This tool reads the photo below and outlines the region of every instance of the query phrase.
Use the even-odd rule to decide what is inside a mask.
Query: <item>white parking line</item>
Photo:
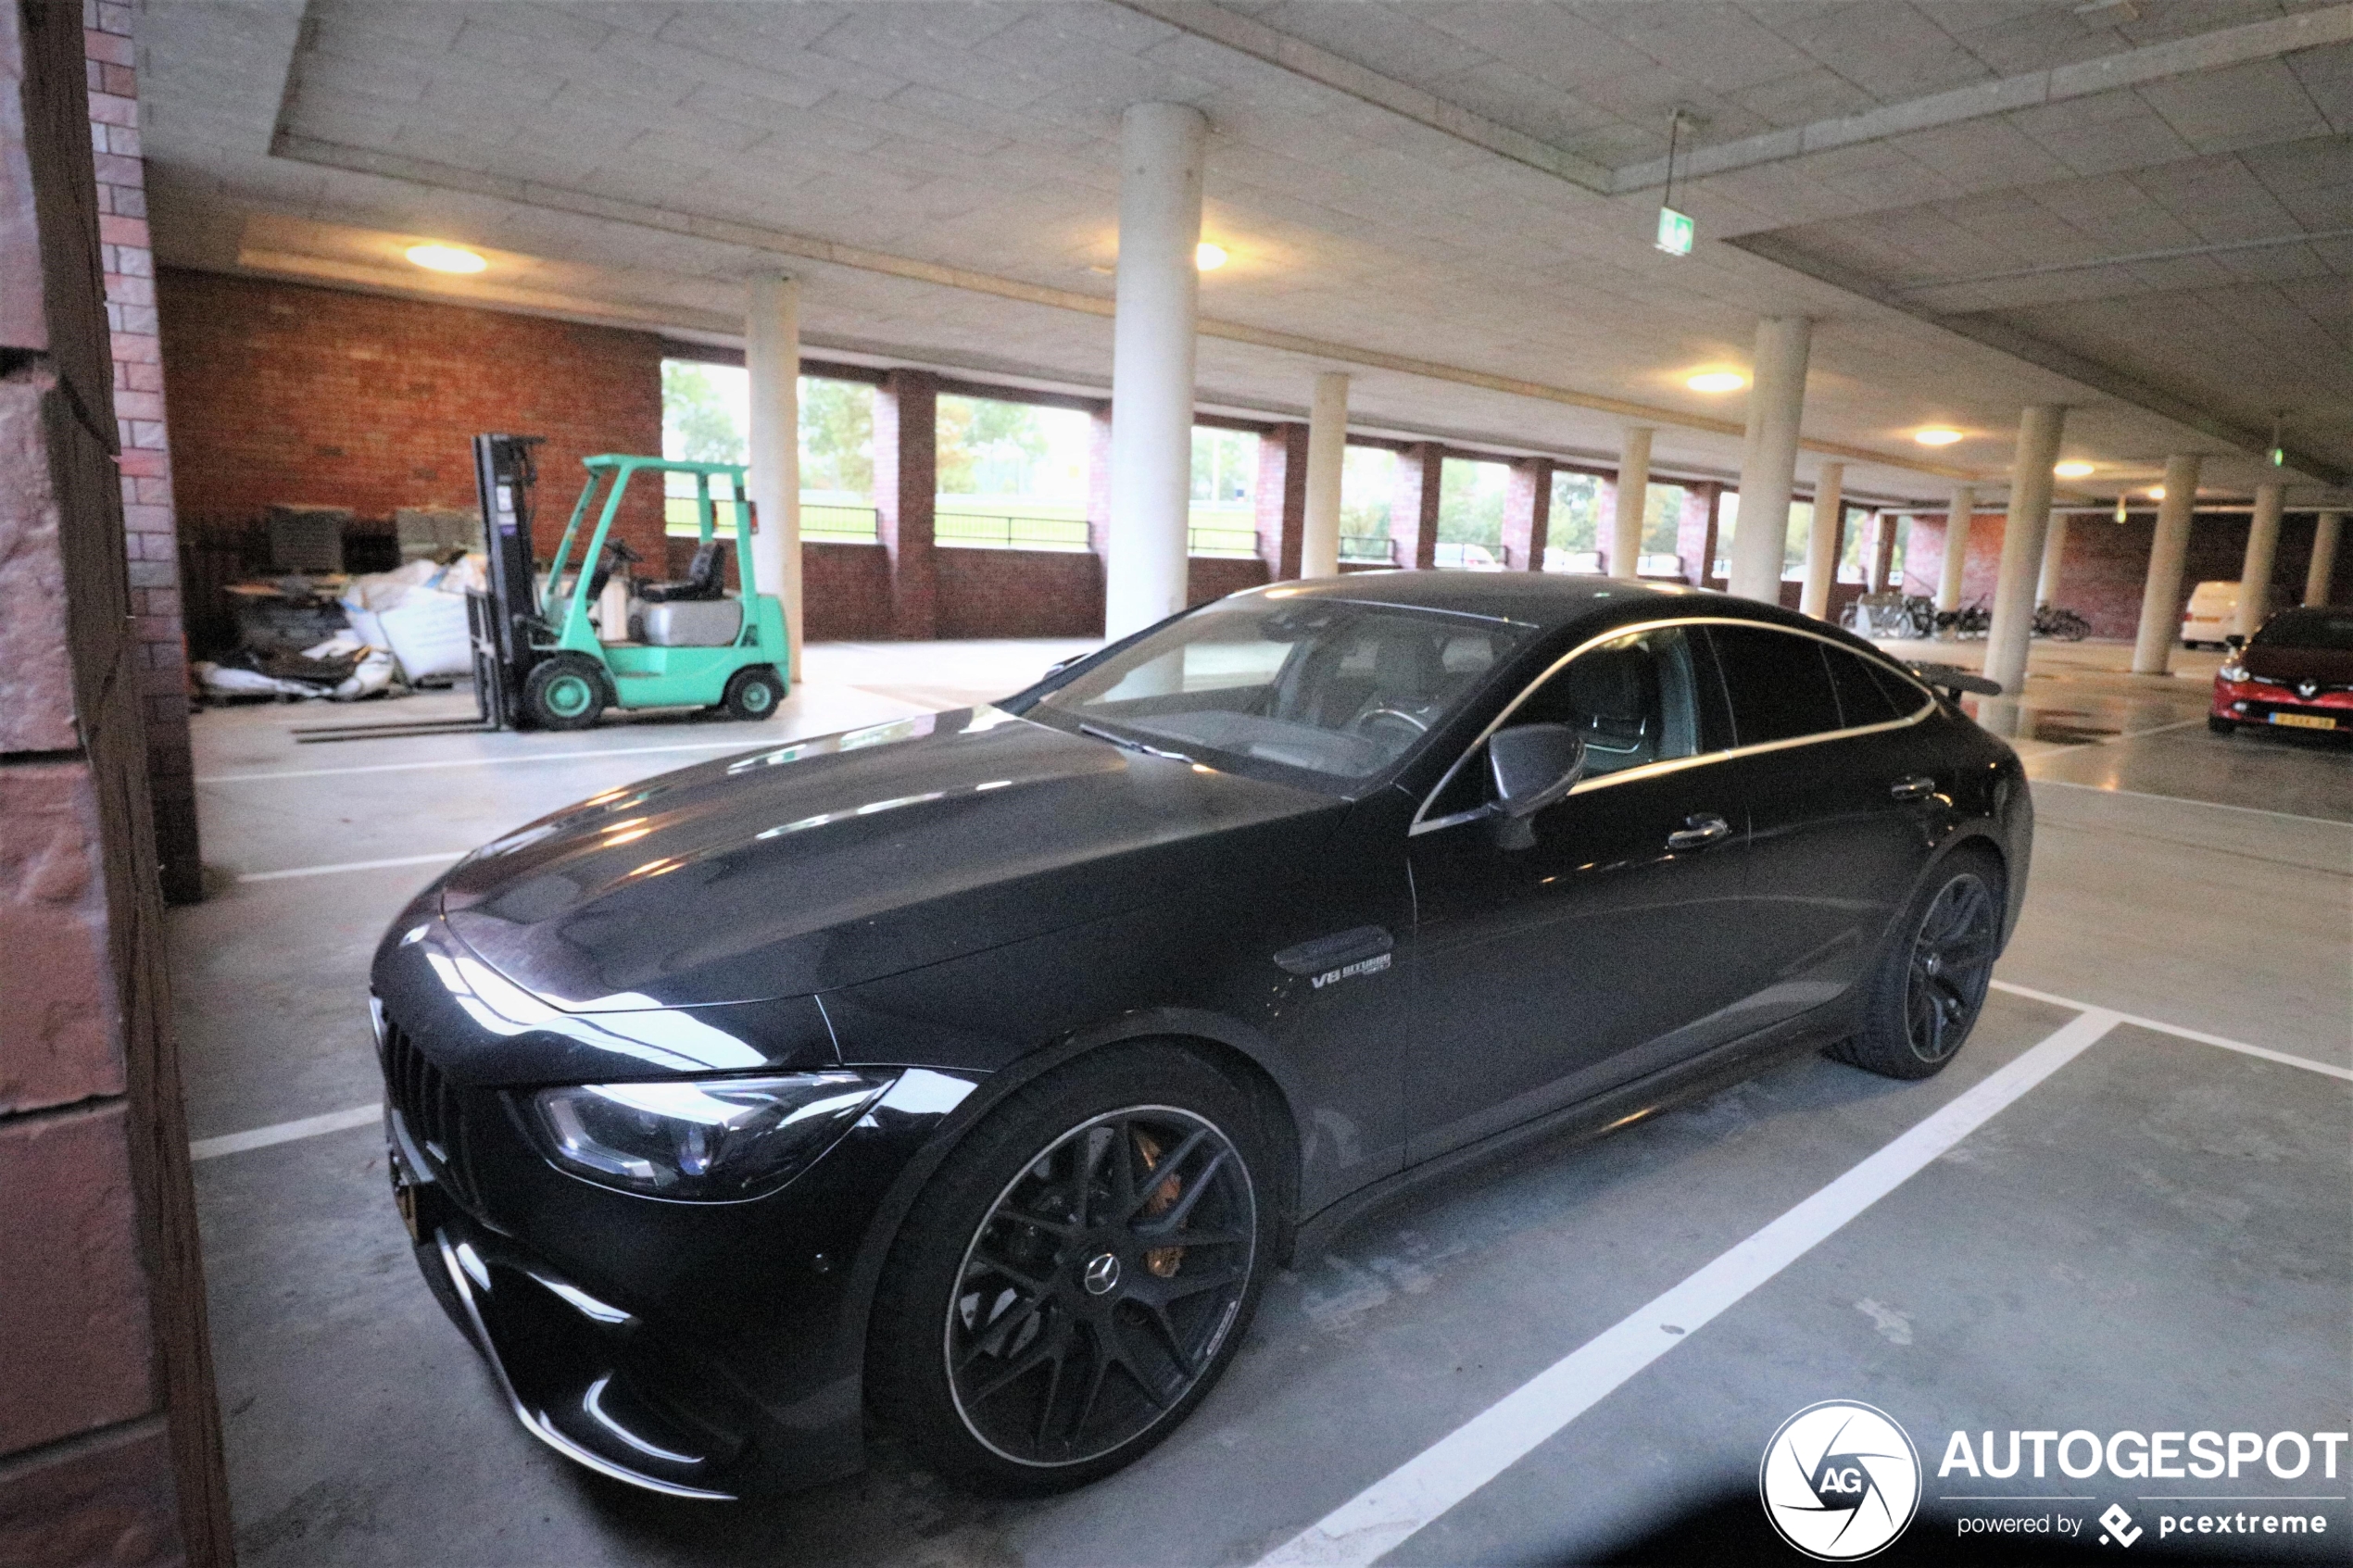
[[[2188,1028],[2116,1011],[2112,1014],[2120,1022],[2353,1082],[2353,1070]],[[2106,1010],[2093,1004],[1997,980],[1991,983],[1994,989],[2033,1000],[2082,1011]]]
[[[1482,1487],[1640,1372],[1781,1271],[2125,1021],[2120,1014],[2095,1008],[2070,1022],[1776,1219],[1567,1355],[1260,1560],[1256,1568],[1359,1568],[1369,1565]]]
[[[2353,830],[2353,822],[2181,797],[2122,789],[2104,785],[2029,776],[2030,782],[2036,788],[2046,786],[2082,790],[2107,795],[2196,807],[2210,809],[2260,815],[2294,822],[2325,826],[2344,830]]]
[[[459,859],[471,851],[452,850],[419,855],[241,874],[235,879],[239,884],[258,883],[371,870],[444,863]]]
[[[252,1149],[290,1142],[379,1122],[383,1116],[382,1103],[372,1103],[342,1110],[191,1142],[191,1160],[205,1160]]]
[[[724,741],[524,754],[331,768],[200,775],[193,782],[205,784],[466,768],[697,751],[757,749],[765,742],[756,736]]]

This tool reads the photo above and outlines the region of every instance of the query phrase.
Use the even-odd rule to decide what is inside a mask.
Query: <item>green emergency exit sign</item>
[[[1655,243],[1655,248],[1674,256],[1690,255],[1695,237],[1695,223],[1691,216],[1669,207],[1662,207],[1659,212]]]

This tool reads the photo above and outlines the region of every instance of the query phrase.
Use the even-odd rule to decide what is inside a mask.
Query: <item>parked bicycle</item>
[[[1984,637],[1990,628],[1992,616],[1989,608],[1982,600],[1974,604],[1935,615],[1933,624],[1937,632],[1948,632],[1957,639],[1976,639]]]
[[[1931,635],[1936,624],[1932,599],[1927,596],[1883,594],[1860,596],[1847,607],[1842,624],[1864,636],[1878,639],[1925,638]]]

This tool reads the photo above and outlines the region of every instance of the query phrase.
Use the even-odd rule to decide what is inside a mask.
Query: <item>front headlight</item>
[[[2244,665],[2234,660],[2224,664],[2217,671],[2218,677],[2225,682],[2235,683],[2246,682],[2250,674]]]
[[[624,1191],[670,1198],[710,1201],[749,1198],[779,1186],[815,1161],[897,1077],[836,1071],[760,1077],[568,1086],[536,1091],[528,1100],[546,1152],[560,1168],[592,1182]]]

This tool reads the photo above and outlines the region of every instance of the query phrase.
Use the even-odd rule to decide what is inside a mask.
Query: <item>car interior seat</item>
[[[1564,716],[1579,727],[1588,747],[1591,771],[1603,772],[1639,765],[1655,759],[1658,742],[1650,719],[1657,709],[1656,671],[1650,652],[1638,646],[1598,648],[1571,662],[1564,672],[1570,714]]]

